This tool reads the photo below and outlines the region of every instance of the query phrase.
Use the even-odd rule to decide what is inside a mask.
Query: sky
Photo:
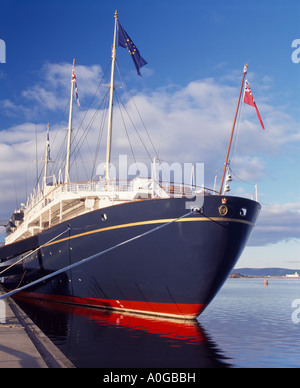
[[[85,139],[84,125],[90,128],[87,146],[83,146],[79,157],[87,163],[86,170],[78,172],[82,164],[74,162],[71,177],[89,170],[95,161],[90,155],[99,139],[100,118],[94,115],[104,95],[96,95],[98,86],[108,83],[115,10],[118,10],[119,21],[148,63],[141,70],[142,77],[137,76],[132,60],[124,48],[117,47],[118,70],[122,73],[131,92],[126,101],[126,109],[136,105],[159,156],[168,162],[205,163],[205,186],[212,186],[216,177],[219,186],[242,78],[244,64],[248,64],[247,78],[266,130],[261,128],[254,108],[241,103],[230,161],[233,179],[230,195],[249,195],[255,192],[255,183],[262,209],[258,222],[246,248],[236,267],[280,267],[300,269],[300,184],[298,168],[300,164],[300,66],[298,51],[300,4],[297,0],[274,1],[256,0],[250,2],[211,0],[151,0],[115,0],[50,0],[0,0],[0,38],[5,44],[5,62],[0,64],[0,219],[8,219],[14,209],[25,201],[35,183],[37,171],[42,172],[42,164],[37,161],[43,158],[47,124],[50,124],[51,157],[60,160],[66,132],[72,61],[76,57],[76,72],[80,104],[80,108],[74,105],[73,136]],[[136,136],[129,144],[126,134],[117,129],[113,138],[113,156],[129,153],[130,146],[143,148]],[[123,118],[120,114],[114,121],[114,126],[119,127]],[[105,157],[101,142],[99,163]],[[136,156],[143,158],[138,150]]]

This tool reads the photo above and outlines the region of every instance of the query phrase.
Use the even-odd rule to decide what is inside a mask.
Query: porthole
[[[240,211],[240,216],[244,217],[245,215],[246,217],[247,212],[247,208],[241,208]]]
[[[104,213],[101,215],[101,219],[102,221],[106,221],[107,219],[107,215],[108,214]]]

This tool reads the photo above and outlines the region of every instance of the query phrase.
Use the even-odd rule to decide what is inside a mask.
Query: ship
[[[0,247],[0,280],[5,292],[0,299],[12,296],[98,308],[184,319],[196,319],[211,302],[224,283],[243,251],[252,232],[261,208],[257,200],[228,195],[226,182],[230,180],[228,159],[235,121],[232,130],[220,190],[173,182],[161,183],[154,174],[149,177],[137,176],[126,182],[111,179],[110,175],[114,79],[117,39],[121,26],[115,11],[112,56],[108,122],[105,177],[101,179],[76,182],[70,182],[70,155],[74,90],[78,98],[74,62],[72,70],[67,151],[64,180],[53,178],[51,183],[47,182],[47,170],[49,139],[47,134],[44,181],[41,189],[35,191],[26,204],[15,210],[6,226],[7,234],[4,245]],[[130,39],[125,39],[124,45],[134,59],[138,71],[145,63]],[[240,103],[247,68],[245,64],[237,109]]]

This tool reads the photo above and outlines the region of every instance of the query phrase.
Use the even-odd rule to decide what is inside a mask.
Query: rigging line
[[[76,181],[79,181],[79,179],[80,181],[78,172],[77,157],[74,162],[75,162],[76,177]],[[81,154],[79,153],[80,158],[81,158]]]
[[[117,66],[117,68],[121,79],[124,83],[126,87],[126,91],[127,91],[132,101],[140,119],[146,133],[153,149],[156,157],[159,159],[159,155],[153,143],[146,126],[144,121],[136,104],[133,96],[127,84],[124,76],[122,76],[122,74],[117,62],[116,60]],[[125,91],[125,88],[124,89]]]
[[[82,134],[71,153],[71,158],[75,154],[74,159],[73,157],[73,162],[71,163],[70,168],[72,167],[74,160],[77,156],[79,151],[76,149],[80,149],[83,143],[86,138],[87,134],[91,127],[94,121],[103,102],[104,101],[106,100],[106,96],[108,92],[106,92],[102,100],[96,109],[86,128],[84,129]],[[87,109],[82,117],[81,121],[73,138],[73,143],[75,142],[76,138],[77,137],[85,119],[87,115],[91,108],[91,106],[99,90],[102,85],[102,82],[106,74],[109,67],[109,63],[106,69],[93,96]],[[77,152],[75,155],[76,150]]]
[[[40,161],[38,158],[38,138],[37,125],[35,125],[36,144],[36,151],[35,149],[36,157],[35,161],[36,163],[36,182],[34,187],[37,191],[39,187],[39,184],[41,177],[43,173],[43,168],[39,169],[41,170],[39,171],[38,165],[41,160],[42,162],[42,157]],[[16,192],[15,191],[16,198],[15,198],[17,203],[16,204],[17,208],[18,206],[18,204]]]
[[[88,107],[88,108],[83,116],[73,140],[74,142],[76,139],[76,137],[80,130],[87,115],[91,108],[91,106],[100,88],[108,70],[110,63],[108,63],[108,64],[105,71],[93,96]],[[108,93],[108,91],[106,91],[101,101],[98,105],[87,126],[86,129],[83,130],[83,134],[77,143],[78,144],[80,144],[80,142],[85,132],[89,130],[97,115],[102,103],[106,101],[106,97]],[[77,147],[75,147],[74,152],[76,148]]]
[[[128,116],[129,120],[130,120],[132,125],[136,132],[145,150],[151,162],[152,160],[151,156],[142,138],[139,133],[139,132],[130,115],[124,103],[122,101],[122,105],[124,109]]]
[[[88,155],[92,155],[92,152],[89,141],[87,140],[89,140],[87,136],[88,135],[88,131],[85,137],[85,140],[86,150],[85,150],[80,147],[78,151],[78,154],[81,161],[81,164],[84,170],[85,174],[84,176],[87,178],[88,177],[88,173],[86,169],[86,164],[82,156],[82,151],[88,152],[87,153]],[[74,161],[76,165],[76,170],[77,168],[77,161],[78,157],[74,158]],[[77,169],[78,180],[79,182],[79,178],[78,171]]]
[[[96,168],[96,164],[100,148],[100,146],[102,138],[104,131],[104,127],[108,113],[108,111],[106,108],[104,112],[103,112],[99,128],[98,134],[97,143],[95,151],[93,163],[91,173],[91,180],[92,180],[96,172],[95,170]]]
[[[96,112],[91,122],[89,127],[82,135],[80,140],[81,144],[78,142],[74,148],[74,150],[71,154],[72,157],[71,168],[75,162],[76,164],[76,160],[78,156],[79,155],[83,163],[83,160],[81,154],[81,148],[87,137],[88,133],[91,128],[94,121],[98,113],[99,112]],[[103,131],[103,127],[102,129],[102,132],[98,137],[102,138]],[[88,174],[84,166],[86,176],[88,176]],[[88,148],[90,149],[88,142]],[[91,150],[90,153],[91,155]]]
[[[65,159],[65,157],[63,157],[63,153],[65,150],[66,139],[68,134],[66,130],[65,133],[61,142],[60,147],[57,153],[57,155],[55,159],[55,164],[51,170],[50,169],[51,173],[55,171],[55,175],[57,175],[59,171],[62,167],[63,161],[61,161]]]
[[[244,105],[242,100],[240,103],[239,112],[238,110],[237,126],[236,124],[237,130],[235,138],[234,145],[234,146],[232,154],[231,165],[235,164],[234,163],[238,141],[239,136],[240,132],[240,126],[242,114],[243,107]]]
[[[62,114],[59,124],[57,128],[53,139],[52,144],[54,144],[56,139],[57,135],[61,128],[62,122],[65,116],[67,108],[68,108],[69,104],[69,100],[68,98],[65,106],[64,111]]]
[[[255,184],[250,182],[250,183],[246,181],[245,181],[239,177],[235,172],[234,174],[234,172],[230,167],[230,172],[239,180],[244,183],[250,186],[254,186]]]
[[[86,168],[86,164],[83,159],[82,154],[79,149],[79,156],[81,160],[81,165],[83,168],[85,175],[85,177],[88,177],[88,173]],[[77,172],[78,181],[80,180],[78,171],[77,162],[77,158],[75,159],[74,160],[76,164],[76,168]]]
[[[51,142],[50,146],[53,147],[54,147],[56,138],[57,138],[59,131],[60,133],[62,123],[65,116],[66,111],[68,106],[69,106],[69,100],[68,98],[63,112],[60,119],[59,124],[56,129],[53,139]],[[58,156],[57,156],[54,160],[54,161],[53,165],[49,168],[49,176],[53,175],[54,173],[56,176],[55,171],[59,170],[58,166],[59,164],[58,159],[59,161]],[[58,153],[58,155],[61,153],[62,148],[62,144],[66,143],[65,142],[65,141],[60,143],[60,147]]]
[[[126,125],[123,114],[122,115],[122,111],[120,105],[120,101],[119,97],[117,93],[115,93],[117,98],[116,97],[120,113],[123,123],[124,127],[127,137],[130,147],[133,158],[135,163],[136,163],[136,160],[132,146],[128,133]],[[121,102],[122,104],[122,101]]]
[[[109,89],[108,89],[104,96],[102,100],[95,111],[88,125],[84,131],[83,132],[80,138],[73,149],[72,153],[71,151],[71,156],[73,159],[72,163],[71,164],[70,166],[71,168],[77,156],[88,134],[88,133],[92,126],[97,116],[102,105],[103,105],[107,102],[107,98],[109,94]],[[74,141],[76,136],[75,136],[73,140]]]
[[[145,130],[149,140],[151,144],[155,154],[158,159],[159,159],[159,155],[153,143],[146,126],[144,122],[137,106],[133,97],[133,96],[131,97],[134,105],[137,111],[141,121]]]
[[[102,85],[104,78],[105,77],[110,65],[110,62],[109,62],[104,73],[94,94],[86,111],[79,125],[78,130],[80,129],[86,116],[88,113],[95,98],[99,90]]]
[[[150,230],[126,240],[111,247],[81,260],[45,276],[26,285],[19,288],[6,293],[0,296],[0,300],[8,297],[14,294],[27,288],[49,279],[61,273],[72,269],[80,265],[84,264],[105,254],[117,248],[132,242],[138,239],[157,231],[170,225],[176,222],[181,219],[185,218],[196,212],[200,212],[200,208],[196,208],[188,213],[181,216],[176,219],[169,222],[163,224]]]
[[[90,124],[83,141],[82,140],[82,144],[85,140],[87,147],[89,151],[89,155],[93,155],[94,153],[94,159],[92,162],[92,178],[93,176],[93,172],[95,168],[95,165],[99,148],[100,148],[100,144],[102,137],[105,119],[107,115],[107,109],[104,109],[100,123],[100,131],[97,130],[98,134],[97,139],[96,151],[93,152],[91,148],[88,140],[87,135],[91,128],[100,110],[100,106],[106,107],[108,106],[107,102],[109,93],[108,94],[109,90],[107,90],[103,97],[103,98],[95,113],[94,119]],[[82,145],[79,145],[78,144],[79,149],[79,153],[83,164],[84,164],[80,151]],[[89,175],[84,166],[85,174],[86,178]],[[93,146],[94,144],[94,138],[93,140]]]
[[[65,148],[64,146],[66,142],[66,139],[68,135],[67,131],[66,130],[64,139],[61,144],[61,145],[57,158],[56,168],[55,172],[55,176],[59,176],[61,171],[63,170],[65,163],[65,158],[64,154]],[[62,180],[61,182],[58,183],[62,183]]]
[[[1,275],[9,269],[16,265],[27,258],[28,257],[33,254],[37,251],[42,248],[46,245],[58,238],[70,230],[70,227],[68,227],[68,229],[63,232],[59,234],[42,245],[37,248],[33,251],[29,253],[28,254],[6,268],[0,272],[0,276]]]

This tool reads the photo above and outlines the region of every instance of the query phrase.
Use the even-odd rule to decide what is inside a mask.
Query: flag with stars
[[[118,45],[127,49],[130,54],[132,58],[138,74],[139,75],[141,76],[140,69],[142,67],[147,64],[146,60],[140,55],[139,51],[134,44],[126,32],[118,21]]]

